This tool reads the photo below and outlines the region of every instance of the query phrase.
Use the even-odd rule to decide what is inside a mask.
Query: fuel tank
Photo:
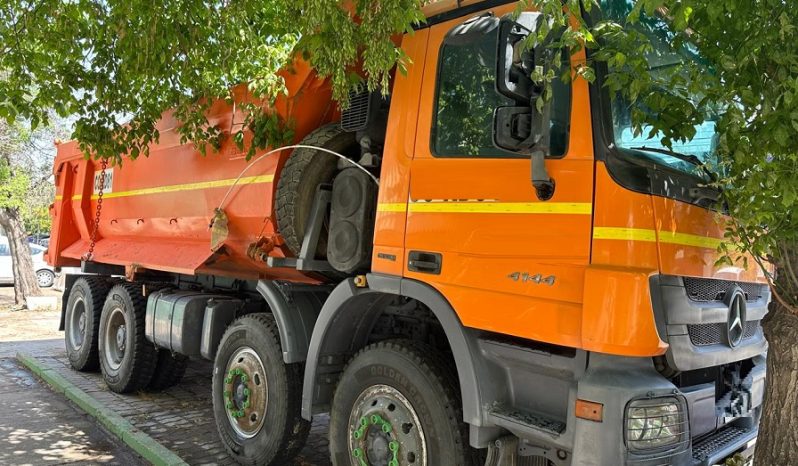
[[[245,151],[240,150],[230,137],[225,137],[219,152],[210,151],[204,156],[189,143],[181,142],[174,115],[168,110],[157,125],[161,139],[150,147],[150,156],[107,166],[100,210],[101,162],[84,158],[75,140],[58,144],[54,168],[56,196],[50,209],[52,227],[47,261],[55,266],[75,266],[91,252],[91,260],[98,263],[124,266],[131,272],[145,269],[186,274],[214,274],[246,279],[280,279],[312,283],[318,278],[287,268],[269,268],[262,259],[265,255],[283,258],[291,254],[277,236],[274,214],[274,196],[280,171],[291,151],[286,150],[267,156],[247,170],[237,183],[237,178],[248,164]],[[314,129],[339,118],[339,111],[332,100],[329,82],[318,77],[304,61],[296,61],[289,71],[281,72],[288,89],[287,95],[278,98],[272,109],[292,124],[297,142]],[[216,101],[208,111],[208,119],[228,136],[241,128],[245,115],[223,101]],[[229,190],[224,209],[227,219],[227,233],[222,242],[211,247],[211,220]],[[234,88],[235,102],[253,101],[244,84]],[[91,247],[95,221],[98,226],[95,246]],[[252,134],[245,134],[245,143],[250,141]],[[258,152],[252,160],[265,153],[267,149]]]

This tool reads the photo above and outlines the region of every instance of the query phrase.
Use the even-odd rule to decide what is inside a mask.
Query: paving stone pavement
[[[114,393],[107,389],[99,373],[82,373],[72,370],[64,355],[38,358],[49,367],[55,370],[72,383],[125,418],[137,427],[174,452],[191,465],[204,465],[208,464],[231,465],[237,464],[227,454],[218,436],[212,411],[211,388],[212,364],[206,361],[191,361],[181,383],[165,391],[157,393],[141,393],[133,395],[122,395]],[[309,439],[294,464],[298,466],[330,466],[327,435],[329,419],[326,415],[314,418]]]

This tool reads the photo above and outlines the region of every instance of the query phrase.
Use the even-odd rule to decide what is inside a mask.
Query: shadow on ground
[[[120,446],[97,427],[93,420],[73,407],[61,396],[55,394],[11,359],[0,359],[0,464],[5,465],[31,464],[40,465],[81,463],[101,464],[139,465],[144,463],[124,447]]]

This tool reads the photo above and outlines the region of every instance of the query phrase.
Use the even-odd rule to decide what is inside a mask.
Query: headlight
[[[686,441],[688,431],[686,411],[683,403],[680,399],[673,397],[657,398],[634,400],[627,405],[626,412],[626,441],[629,449],[639,451],[675,446]]]

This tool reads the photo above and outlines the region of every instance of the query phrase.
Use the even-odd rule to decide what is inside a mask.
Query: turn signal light
[[[575,416],[579,418],[585,419],[597,422],[603,422],[603,404],[579,399],[577,399],[575,405]]]

